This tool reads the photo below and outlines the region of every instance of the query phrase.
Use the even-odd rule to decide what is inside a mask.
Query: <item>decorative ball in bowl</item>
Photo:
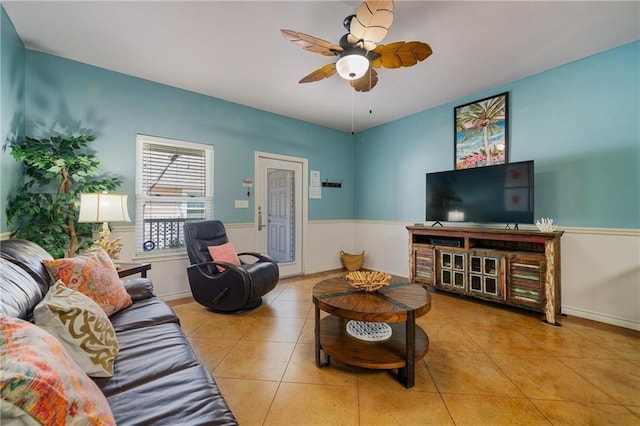
[[[347,281],[354,287],[361,291],[372,292],[389,285],[391,281],[391,275],[376,271],[363,271],[359,270],[350,272],[346,276]]]

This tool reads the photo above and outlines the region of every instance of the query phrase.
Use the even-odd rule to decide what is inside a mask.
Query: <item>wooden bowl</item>
[[[391,281],[391,275],[376,271],[354,271],[347,274],[346,277],[350,284],[359,290],[368,292],[372,292],[389,285]]]

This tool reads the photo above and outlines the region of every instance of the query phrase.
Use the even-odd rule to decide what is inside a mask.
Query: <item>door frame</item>
[[[259,201],[258,197],[265,194],[258,194],[258,179],[262,178],[259,168],[259,159],[271,159],[280,161],[298,163],[302,165],[302,190],[301,221],[302,219],[301,228],[302,235],[296,235],[296,244],[301,244],[301,274],[305,276],[307,268],[307,260],[308,246],[307,248],[308,224],[308,159],[259,151],[255,151],[254,156],[255,201],[254,206],[254,242],[256,250],[262,250],[262,247],[257,247],[258,243],[257,233],[258,221],[258,209]],[[266,183],[262,183],[262,187],[265,188]]]

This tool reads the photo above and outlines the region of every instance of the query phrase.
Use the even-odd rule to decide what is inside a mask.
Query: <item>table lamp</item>
[[[94,248],[101,248],[105,250],[112,260],[118,259],[120,251],[122,247],[121,237],[109,242],[110,232],[108,222],[130,222],[130,219],[127,208],[127,195],[110,193],[102,192],[104,193],[80,193],[80,209],[78,223],[97,223],[102,222],[103,226],[102,230],[99,234],[101,238],[94,242]]]

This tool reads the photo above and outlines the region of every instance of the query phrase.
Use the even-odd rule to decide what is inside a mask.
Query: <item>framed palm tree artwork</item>
[[[454,107],[454,141],[455,169],[461,169],[503,164],[507,163],[508,131],[508,92]]]

